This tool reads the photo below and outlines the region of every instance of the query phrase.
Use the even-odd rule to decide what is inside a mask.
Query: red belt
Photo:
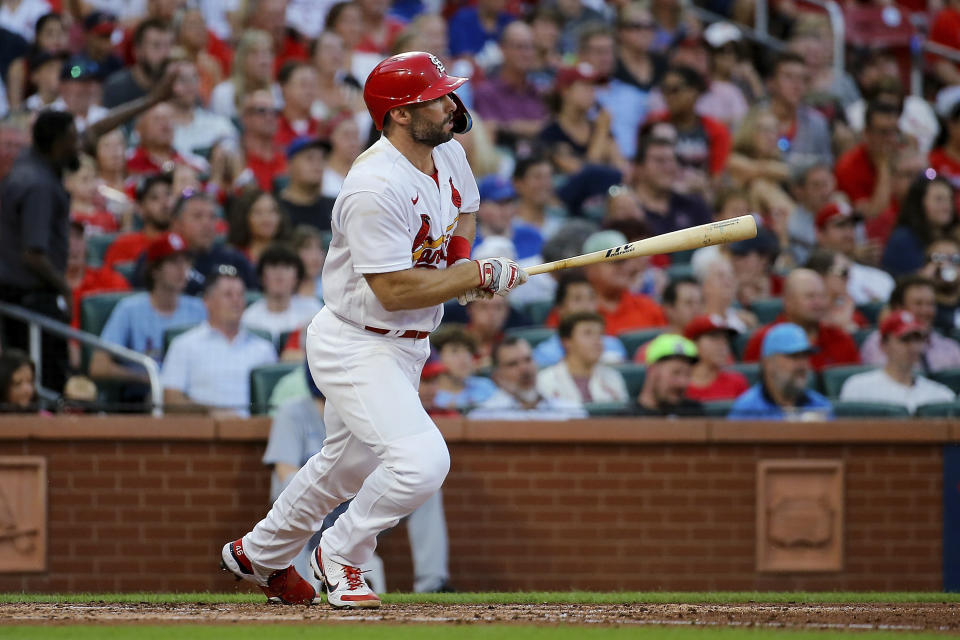
[[[394,337],[416,339],[423,339],[429,336],[430,332],[413,330],[406,330],[399,334]],[[385,329],[369,326],[364,326],[363,328],[368,331],[383,335],[392,334],[394,330]]]

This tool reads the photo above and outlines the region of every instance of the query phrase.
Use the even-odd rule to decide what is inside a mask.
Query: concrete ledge
[[[800,422],[744,421],[740,422],[720,420],[713,421],[710,427],[709,441],[719,443],[730,442],[815,443],[819,442],[864,443],[887,442],[946,442],[950,440],[950,420],[915,420],[905,421],[877,420],[872,421],[859,419],[817,423]]]
[[[266,441],[269,436],[271,421],[270,416],[255,416],[248,418],[233,418],[216,420],[215,427],[216,439],[227,441]]]
[[[89,416],[85,415],[27,416],[6,415],[0,417],[0,440],[40,439],[45,440],[196,440],[207,441],[215,439],[215,421],[207,416],[172,416],[157,418],[147,415],[133,415]]]
[[[490,442],[521,442],[626,443],[707,442],[707,420],[671,420],[667,419],[643,420],[616,418],[557,421],[465,421],[465,441]]]

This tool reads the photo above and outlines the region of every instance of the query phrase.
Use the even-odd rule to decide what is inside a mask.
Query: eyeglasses
[[[928,258],[929,262],[940,264],[950,263],[957,266],[960,266],[960,253],[942,253],[936,252],[931,254]]]

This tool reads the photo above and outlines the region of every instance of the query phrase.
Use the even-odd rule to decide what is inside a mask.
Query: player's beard
[[[441,123],[436,124],[428,120],[416,111],[414,109],[411,113],[412,117],[411,121],[410,134],[414,141],[427,146],[434,147],[449,142],[453,137],[453,131],[445,128],[452,120],[453,116],[452,114]]]

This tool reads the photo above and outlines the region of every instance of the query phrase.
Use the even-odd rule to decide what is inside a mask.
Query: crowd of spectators
[[[705,3],[726,18],[705,24],[682,0],[455,1],[315,0],[0,0],[0,299],[84,330],[150,357],[160,366],[166,409],[247,415],[254,401],[250,372],[276,363],[303,364],[305,326],[323,303],[322,269],[334,201],[350,165],[377,136],[362,99],[363,80],[378,61],[394,53],[427,49],[451,72],[471,79],[458,94],[476,119],[472,131],[459,136],[478,180],[481,199],[473,257],[504,255],[527,265],[609,248],[654,235],[752,212],[761,227],[756,239],[684,253],[596,264],[576,271],[537,275],[509,297],[446,305],[445,323],[431,338],[434,356],[423,371],[422,396],[430,412],[485,417],[570,418],[592,414],[695,415],[717,411],[739,417],[833,416],[836,403],[898,403],[912,413],[925,404],[955,401],[960,372],[960,67],[942,58],[926,58],[924,95],[905,95],[905,53],[893,47],[848,47],[846,71],[831,64],[832,34],[826,15],[801,3],[774,3],[771,26],[783,47],[753,43],[733,20],[751,19],[753,2]],[[89,377],[99,386],[99,407],[143,403],[148,391],[145,370],[110,354],[44,335],[41,379],[35,381],[25,324],[7,320],[3,325],[0,391],[5,408],[31,411],[42,404],[24,381],[61,394]],[[893,9],[928,24],[931,40],[957,48],[960,8],[952,1]]]

